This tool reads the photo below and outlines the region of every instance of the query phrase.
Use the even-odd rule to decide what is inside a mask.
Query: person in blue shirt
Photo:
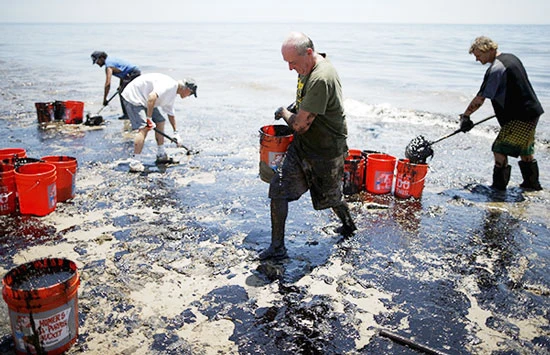
[[[100,67],[105,66],[106,79],[104,89],[103,105],[105,106],[109,103],[107,98],[110,90],[112,76],[117,76],[120,80],[119,86],[117,90],[119,95],[132,80],[141,75],[140,69],[136,66],[124,60],[109,56],[105,51],[94,51],[91,55],[93,64],[96,64]],[[124,104],[122,102],[122,97],[120,97],[123,114],[119,119],[126,119],[128,118]]]

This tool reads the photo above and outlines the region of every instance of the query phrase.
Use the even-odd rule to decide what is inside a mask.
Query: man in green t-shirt
[[[284,242],[285,224],[288,213],[288,203],[299,199],[309,189],[314,209],[318,210],[332,208],[342,222],[342,226],[336,230],[346,238],[350,237],[357,229],[351,217],[349,209],[343,198],[342,189],[342,181],[345,157],[347,156],[347,126],[344,113],[343,98],[340,80],[336,70],[324,54],[316,52],[310,38],[304,34],[294,32],[289,35],[283,43],[281,51],[283,58],[289,65],[289,70],[294,70],[299,74],[298,79],[295,107],[292,111],[281,106],[275,113],[275,119],[283,118],[294,132],[294,138],[288,149],[283,164],[270,182],[269,195],[271,202],[271,215],[272,233],[270,246],[259,255],[259,260],[284,258],[288,255]]]

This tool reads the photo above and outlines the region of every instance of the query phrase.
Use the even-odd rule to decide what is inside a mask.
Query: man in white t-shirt
[[[134,142],[134,153],[132,161],[130,163],[130,171],[138,172],[145,170],[140,156],[148,132],[156,127],[159,131],[164,132],[164,128],[166,120],[158,108],[165,112],[173,129],[175,139],[180,143],[181,139],[177,131],[174,109],[174,104],[177,94],[183,99],[191,95],[197,96],[197,86],[193,79],[186,79],[178,81],[166,75],[158,73],[152,73],[139,76],[127,85],[121,95],[133,130],[138,130]],[[164,149],[164,138],[160,133],[156,132],[155,136],[157,143],[157,163],[166,163],[170,161]]]

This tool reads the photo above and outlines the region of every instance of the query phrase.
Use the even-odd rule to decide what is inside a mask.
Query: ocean
[[[550,42],[549,38],[550,26],[522,25],[416,25],[364,24],[192,24],[0,24],[1,42],[0,71],[5,80],[0,84],[3,93],[0,112],[3,117],[24,112],[33,119],[34,102],[58,100],[83,100],[90,113],[100,109],[105,71],[91,64],[90,53],[97,49],[137,64],[144,72],[162,72],[177,78],[192,77],[199,82],[200,100],[192,103],[193,109],[200,107],[218,111],[218,115],[228,115],[223,111],[237,108],[257,113],[258,120],[268,120],[277,107],[293,101],[296,74],[288,70],[280,54],[280,44],[288,32],[300,29],[312,38],[318,50],[327,53],[340,73],[349,115],[360,115],[377,108],[436,114],[438,121],[448,123],[450,129],[478,90],[487,67],[477,63],[468,50],[473,39],[480,35],[487,35],[499,43],[501,51],[514,53],[523,61],[533,86],[544,108],[550,107],[550,75],[546,66]],[[543,115],[538,126],[537,141],[548,142],[550,125]],[[488,100],[473,117],[474,121],[493,114]],[[486,126],[498,127],[495,119]],[[179,107],[190,106],[186,103],[178,103]]]
[[[267,97],[277,94],[292,96],[295,74],[287,71],[280,54],[280,44],[289,31],[298,30],[307,33],[313,40],[318,50],[327,53],[340,73],[346,97],[370,105],[386,104],[406,110],[419,110],[456,116],[476,93],[487,67],[477,63],[468,50],[473,38],[484,34],[498,42],[500,51],[516,54],[523,62],[543,106],[548,107],[550,100],[550,79],[546,64],[550,43],[549,36],[550,26],[522,25],[410,25],[348,24],[57,24],[1,24],[2,70],[10,82],[2,91],[13,90],[12,86],[34,83],[37,92],[32,94],[34,99],[52,99],[47,87],[53,77],[57,93],[61,95],[72,95],[74,99],[87,100],[90,106],[96,103],[85,95],[101,92],[102,71],[97,66],[91,67],[90,54],[93,50],[101,50],[139,65],[144,72],[166,72],[176,77],[193,76],[201,83],[201,92],[208,98],[220,90],[224,91],[232,103],[238,100],[230,92],[241,98],[248,97],[247,102],[257,102],[256,96]],[[542,130],[541,135],[547,135],[548,131]]]
[[[82,270],[80,335],[74,352],[158,354],[219,353],[406,353],[377,335],[376,328],[389,329],[451,354],[544,352],[550,350],[548,334],[550,168],[550,123],[544,113],[537,128],[535,156],[539,163],[542,192],[523,192],[517,160],[511,157],[512,175],[508,193],[496,197],[484,187],[491,182],[493,158],[490,148],[499,128],[494,119],[435,144],[422,199],[401,201],[391,195],[350,197],[348,201],[359,229],[353,240],[339,244],[338,236],[328,230],[337,223],[329,211],[313,211],[308,194],[291,205],[286,231],[290,259],[281,265],[259,264],[249,257],[269,245],[269,186],[258,179],[259,128],[274,124],[273,111],[294,101],[297,73],[289,71],[280,53],[281,43],[290,31],[303,31],[311,37],[318,51],[326,53],[338,71],[343,86],[350,148],[383,152],[403,159],[406,145],[420,134],[432,141],[458,129],[458,117],[479,90],[486,68],[467,52],[475,36],[486,35],[498,42],[500,50],[518,55],[545,110],[550,110],[550,25],[413,25],[401,24],[258,23],[0,24],[0,148],[25,147],[29,156],[68,155],[78,158],[77,197],[46,217],[0,216],[0,270],[5,272],[25,260],[59,254],[76,260]],[[167,152],[181,159],[181,165],[144,176],[127,173],[125,161],[132,153],[133,139],[116,98],[100,112],[107,124],[96,129],[78,125],[38,126],[35,102],[83,100],[85,113],[94,115],[102,108],[104,69],[92,64],[90,54],[97,49],[139,65],[143,73],[162,72],[177,79],[193,77],[198,85],[198,98],[176,99],[176,120],[185,145],[201,153],[191,156],[167,142]],[[6,308],[0,307],[0,352],[13,351]],[[494,114],[489,101],[471,117],[474,122]],[[157,148],[151,133],[146,140],[144,154],[153,160]],[[110,89],[113,94],[118,80],[114,79]]]

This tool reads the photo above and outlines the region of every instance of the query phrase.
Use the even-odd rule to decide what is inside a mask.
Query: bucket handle
[[[35,184],[24,192],[25,194],[37,187],[40,183],[40,180],[37,180]]]
[[[64,169],[68,172],[74,177],[74,176],[76,173],[77,172],[74,173],[67,168]]]
[[[418,180],[417,183],[420,182],[424,182],[424,181],[428,175],[428,171],[432,168],[429,166],[428,165],[428,170],[422,179]]]
[[[415,181],[414,183],[416,184],[422,182],[426,179],[427,175],[427,174],[422,178],[420,179]]]
[[[423,178],[415,182],[415,184],[421,182],[423,182],[426,178],[428,174],[426,173]],[[432,167],[428,167],[428,172],[431,168]]]
[[[415,181],[415,184],[419,183],[424,182],[425,178],[426,180],[427,173],[423,178],[417,181]]]

